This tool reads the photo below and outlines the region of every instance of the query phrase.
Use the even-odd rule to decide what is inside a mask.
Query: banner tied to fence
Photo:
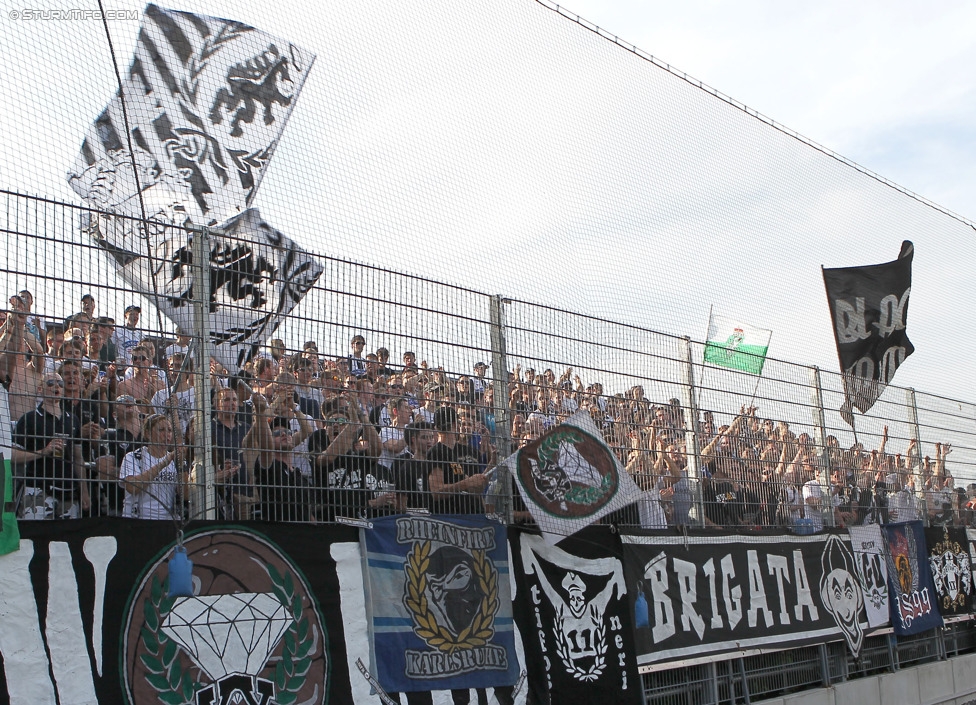
[[[943,625],[943,619],[939,610],[938,597],[933,581],[926,548],[924,528],[921,521],[898,523],[883,526],[888,556],[887,563],[892,627],[897,635],[908,635],[917,634]]]
[[[385,691],[402,692],[515,685],[519,671],[515,648],[505,526],[482,517],[442,516],[402,516],[374,519],[372,529],[362,529],[367,612],[370,634],[372,672]]]
[[[512,473],[525,504],[547,541],[555,543],[595,522],[603,516],[638,500],[643,493],[610,449],[587,411],[579,411],[535,440],[525,445],[504,462]]]
[[[523,638],[530,702],[570,705],[587,705],[607,699],[611,694],[614,705],[638,705],[642,702],[641,685],[634,658],[632,623],[627,605],[627,589],[619,535],[606,526],[593,526],[555,546],[537,535],[513,531],[512,549],[517,575],[516,611]]]

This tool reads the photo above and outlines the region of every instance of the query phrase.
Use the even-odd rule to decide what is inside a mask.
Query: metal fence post
[[[697,428],[699,413],[695,391],[694,368],[691,338],[685,335],[684,339],[686,358],[686,378],[683,393],[686,397],[683,401],[685,407],[689,409],[689,417],[685,432],[687,467],[688,480],[692,484],[694,507],[692,513],[697,512],[697,521],[700,526],[705,526],[705,516],[701,483],[700,456]]]
[[[914,455],[906,460],[910,463],[911,474],[915,480],[915,492],[925,526],[930,526],[930,519],[926,497],[925,487],[921,485],[923,457],[921,451],[921,442],[916,399],[916,394],[914,388],[906,388],[906,404],[911,437],[915,440]]]
[[[508,368],[505,329],[504,306],[511,301],[497,294],[490,297],[490,320],[493,385],[493,410],[495,418],[495,439],[497,457],[500,462],[512,453],[511,432],[511,423],[509,409]],[[512,482],[507,466],[496,465],[496,490],[497,504],[495,511],[505,524],[512,524]]]
[[[196,352],[196,370],[194,394],[196,410],[194,422],[194,464],[192,477],[196,479],[191,490],[191,518],[217,519],[216,506],[216,495],[211,455],[212,443],[210,382],[209,367],[211,354],[209,317],[210,313],[210,233],[206,227],[191,229],[193,265],[193,305]]]
[[[812,366],[809,370],[810,376],[812,412],[815,440],[820,450],[819,464],[821,471],[820,483],[822,498],[821,513],[829,515],[828,524],[833,527],[836,523],[831,495],[830,476],[832,472],[829,449],[827,448],[824,404],[819,366]]]

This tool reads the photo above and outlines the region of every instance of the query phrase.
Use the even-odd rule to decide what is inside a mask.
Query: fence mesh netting
[[[68,6],[10,10],[0,25],[4,148],[0,161],[4,262],[0,275],[8,294],[25,291],[27,347],[11,375],[13,442],[25,448],[22,509],[38,516],[133,512],[144,489],[142,512],[189,515],[178,506],[200,478],[182,471],[204,454],[217,473],[219,503],[226,516],[325,520],[401,510],[412,502],[434,511],[470,509],[526,518],[492,467],[579,409],[587,410],[615,455],[655,500],[612,520],[649,526],[787,524],[799,514],[826,525],[889,520],[889,510],[938,522],[969,522],[965,485],[976,481],[976,417],[973,392],[971,343],[947,324],[949,305],[974,296],[972,225],[752,112],[552,4],[524,0],[488,4],[348,2],[320,10],[296,3],[203,2],[188,8]],[[903,238],[918,248],[909,330],[918,350],[901,371],[895,386],[859,421],[857,438],[838,413],[843,397],[819,265],[836,266],[893,259]],[[704,333],[711,309],[775,331],[762,376],[703,363]],[[225,269],[210,276],[210,311],[193,287],[192,245],[204,225]],[[202,389],[232,388],[201,400],[192,394],[207,365],[190,359],[202,326],[229,322]],[[125,459],[133,444],[147,445],[146,468],[170,461],[162,449],[175,445],[172,477],[146,490],[157,473]],[[70,401],[78,428],[60,428],[41,413]],[[194,426],[194,414],[213,408],[213,426]]]

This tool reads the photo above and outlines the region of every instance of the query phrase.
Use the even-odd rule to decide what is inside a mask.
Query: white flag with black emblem
[[[83,216],[82,229],[113,257],[123,281],[155,303],[177,326],[193,331],[190,225],[214,227],[210,250],[210,310],[208,323],[214,358],[235,372],[277,328],[323,272],[320,264],[249,208],[314,60],[314,55],[289,42],[238,22],[147,5],[133,60],[122,88],[90,128],[68,180],[72,188],[100,213]]]
[[[504,462],[515,478],[515,482],[528,510],[540,528],[547,542],[553,544],[611,513],[640,499],[643,493],[613,453],[587,411],[579,411],[559,425],[517,451]]]
[[[135,217],[143,216],[138,196],[140,192],[150,218],[176,203],[196,225],[212,224],[233,216],[250,205],[315,58],[296,45],[236,21],[164,9],[151,4],[146,7],[131,65],[122,87],[122,98],[115,96],[88,131],[79,156],[67,179],[72,188],[93,207]]]

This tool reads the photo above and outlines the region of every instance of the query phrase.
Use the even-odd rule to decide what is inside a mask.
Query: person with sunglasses
[[[151,360],[149,348],[144,345],[138,345],[131,349],[131,361],[134,372],[132,376],[118,384],[116,391],[117,396],[130,396],[136,399],[140,406],[140,413],[147,415],[153,413],[151,400],[165,386],[151,368]]]
[[[19,516],[24,520],[66,518],[78,518],[91,507],[88,488],[84,480],[84,465],[81,446],[81,429],[78,420],[61,407],[64,384],[60,374],[46,374],[36,390],[41,401],[34,410],[25,414],[18,420],[13,436],[14,446],[26,452],[21,456],[27,461],[24,469],[25,487]]]

